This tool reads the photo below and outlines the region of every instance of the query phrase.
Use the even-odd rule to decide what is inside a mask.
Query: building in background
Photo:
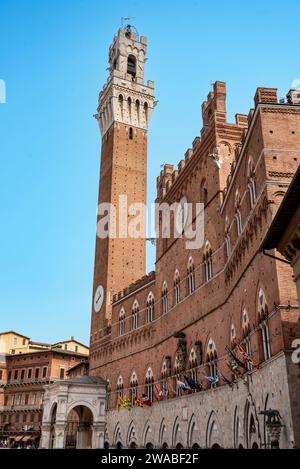
[[[88,348],[73,339],[53,345],[35,343],[15,332],[1,334],[5,339],[6,353],[0,353],[0,439],[8,442],[10,446],[19,446],[31,445],[38,446],[41,433],[41,426],[43,410],[43,398],[45,390],[45,386],[58,381],[63,381],[67,379],[69,370],[88,361]],[[27,352],[23,349],[27,348]]]
[[[84,360],[70,368],[67,373],[68,379],[72,379],[77,377],[80,376],[85,376],[89,375],[89,363],[88,359]]]
[[[29,350],[30,342],[30,338],[16,332],[12,331],[5,332],[0,332],[0,352],[4,354],[27,353]]]
[[[298,302],[300,298],[300,166],[299,166],[294,178],[275,217],[264,241],[262,248],[264,251],[277,250],[286,260],[292,266],[294,274],[293,278],[297,286]]]
[[[9,331],[7,332],[0,332],[0,352],[8,354],[18,354],[35,352],[39,352],[45,350],[50,350],[61,349],[87,355],[89,354],[89,348],[83,344],[75,340],[72,336],[70,340],[59,342],[55,344],[50,344],[46,343],[36,342],[25,336],[14,331]]]

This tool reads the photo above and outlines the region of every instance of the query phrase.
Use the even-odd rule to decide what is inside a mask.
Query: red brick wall
[[[146,195],[147,183],[146,176],[147,154],[147,131],[133,128],[133,139],[129,138],[129,127],[122,124],[114,124],[104,137],[102,145],[99,203],[113,203],[119,214],[119,195],[127,195],[128,207],[134,202],[146,204]],[[92,314],[91,339],[91,348],[103,336],[101,332],[111,317],[111,309],[110,305],[113,295],[140,278],[145,274],[146,256],[146,244],[145,239],[118,239],[102,240],[97,237],[95,259],[94,284],[94,293],[99,285],[104,286],[106,303],[99,314]],[[117,233],[120,227],[117,222]]]

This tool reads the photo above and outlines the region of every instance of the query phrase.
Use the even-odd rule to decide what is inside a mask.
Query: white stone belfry
[[[144,69],[146,60],[147,44],[147,39],[144,37],[139,38],[129,25],[128,27],[119,29],[118,34],[114,39],[109,51],[109,70],[110,74],[106,84],[100,94],[97,113],[95,116],[99,124],[102,136],[104,136],[114,122],[118,122],[130,126],[146,130],[148,126],[154,106],[154,81],[148,81],[146,86],[144,83]]]
[[[76,421],[71,422],[71,436],[74,441],[74,449],[102,449],[104,446],[104,441],[106,425],[106,392],[107,382],[100,378],[88,376],[79,376],[73,379],[62,381],[58,381],[53,384],[46,387],[43,401],[44,408],[42,426],[42,432],[40,444],[40,449],[63,449],[68,448],[69,415],[76,414]]]

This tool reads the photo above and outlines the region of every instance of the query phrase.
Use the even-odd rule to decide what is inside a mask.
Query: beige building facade
[[[88,356],[89,354],[89,347],[79,342],[72,336],[69,340],[58,342],[54,344],[45,343],[33,341],[33,340],[17,332],[13,331],[8,331],[6,332],[0,332],[0,353],[5,354],[14,355],[38,352],[45,350],[55,350],[55,349],[73,352]]]
[[[0,353],[0,440],[5,442],[10,447],[38,446],[40,440],[43,411],[43,399],[46,386],[59,380],[63,381],[67,379],[69,370],[80,368],[86,364],[88,359],[88,348],[72,340],[51,346],[47,344],[34,343],[27,338],[14,332],[1,334],[5,339],[6,353]],[[76,346],[81,347],[82,353],[71,351]],[[67,343],[69,350],[64,347]]]

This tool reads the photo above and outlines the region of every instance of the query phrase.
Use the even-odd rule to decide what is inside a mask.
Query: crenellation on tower
[[[240,114],[236,114],[235,117],[235,121],[236,125],[237,125],[241,127],[248,127],[248,116],[246,115]]]
[[[193,149],[189,148],[186,152],[185,155],[185,159],[186,163],[192,158],[193,154]]]
[[[257,91],[254,100],[256,106],[263,103],[268,104],[272,103],[277,104],[278,102],[278,92],[277,88],[257,88]]]
[[[154,81],[148,80],[147,84],[144,83],[144,69],[146,60],[147,48],[147,40],[144,36],[138,40],[137,35],[130,27],[120,29],[109,51],[109,76],[106,84],[101,92],[100,92],[96,117],[103,137],[115,121],[129,126],[146,130],[150,121],[154,106]]]
[[[124,289],[117,293],[113,296],[113,306],[121,300],[123,300],[127,297],[138,291],[148,285],[154,282],[156,277],[156,272],[152,271],[135,282],[129,285]]]
[[[299,105],[300,103],[300,90],[291,89],[288,93],[287,96],[287,102],[290,104],[295,105]]]
[[[180,174],[183,170],[185,166],[185,162],[186,164],[185,160],[181,160],[178,164],[178,174]]]
[[[165,164],[163,169],[160,173],[160,174],[157,178],[157,198],[158,200],[164,197],[167,191],[167,184],[168,182],[172,183],[173,176],[174,172],[174,166],[169,164]]]
[[[198,135],[197,138],[196,136],[192,143],[192,148],[193,154],[201,144],[201,139]]]
[[[197,135],[192,144],[192,148],[187,150],[183,160],[180,160],[177,166],[177,170],[172,169],[172,177],[170,177],[169,171],[170,165],[165,165],[164,169],[158,179],[157,190],[157,199],[161,201],[166,197],[173,186],[178,177],[183,178],[187,167],[194,164],[190,161],[196,156],[202,160],[214,161],[215,165],[212,169],[217,172],[220,190],[226,192],[230,183],[237,163],[240,157],[242,147],[245,145],[249,132],[250,125],[255,114],[255,108],[250,109],[248,115],[237,113],[235,117],[235,123],[230,123],[226,121],[226,84],[218,81],[214,84],[214,90],[209,93],[207,100],[202,104],[203,122],[203,127],[200,133],[201,137]],[[278,104],[277,92],[277,88],[258,88],[255,97],[256,106],[266,104]],[[216,139],[216,144],[209,148],[207,145],[207,137],[209,131]],[[297,100],[298,91],[287,95],[289,96],[293,95],[293,99]],[[283,105],[291,104],[291,98],[289,98],[287,103]]]
[[[205,136],[208,130],[216,121],[226,123],[226,83],[218,81],[214,85],[214,90],[209,93],[206,101],[202,105],[202,110],[203,128],[200,136]]]

